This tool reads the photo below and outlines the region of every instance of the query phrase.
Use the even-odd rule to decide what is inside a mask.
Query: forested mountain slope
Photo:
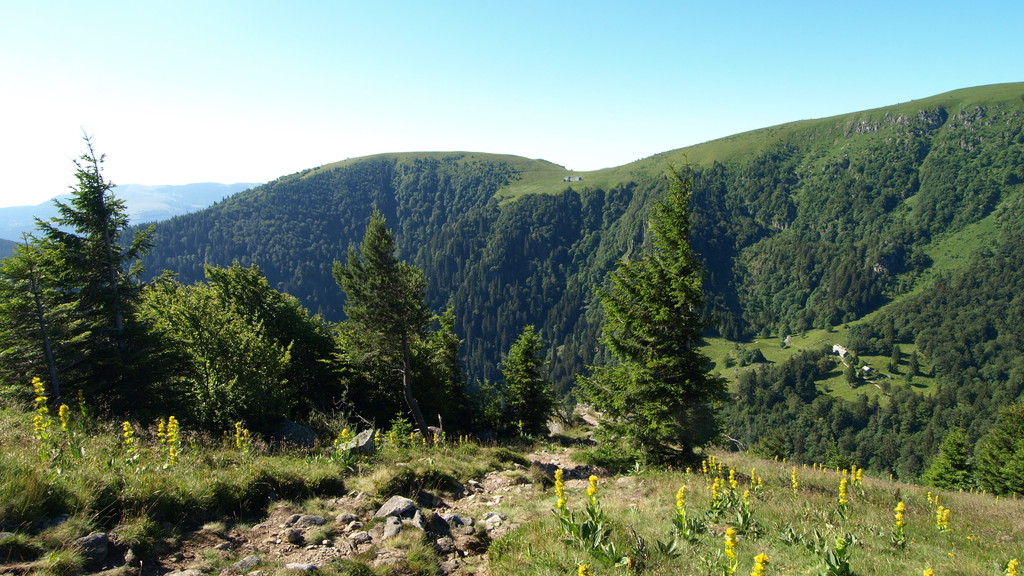
[[[158,224],[156,246],[144,264],[149,271],[175,270],[185,282],[201,279],[203,264],[259,263],[274,287],[300,297],[312,310],[334,320],[340,316],[342,295],[331,277],[331,266],[363,232],[373,205],[381,209],[396,236],[402,256],[424,269],[430,282],[428,300],[436,310],[453,303],[471,379],[497,378],[496,362],[525,324],[535,324],[551,346],[552,373],[564,390],[595,357],[596,320],[586,313],[591,294],[613,264],[643,243],[645,206],[665,189],[664,171],[690,163],[696,181],[692,240],[708,269],[707,288],[716,327],[728,338],[795,332],[854,320],[914,288],[935,263],[928,249],[948,236],[975,225],[1021,194],[1024,172],[1024,83],[963,90],[886,108],[768,128],[662,154],[621,167],[588,173],[571,172],[545,161],[476,153],[387,154],[345,161],[287,176],[198,212]],[[999,242],[994,225],[982,235],[986,244]]]

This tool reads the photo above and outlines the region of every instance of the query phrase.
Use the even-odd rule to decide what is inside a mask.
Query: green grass
[[[929,566],[939,574],[999,574],[1009,559],[1022,556],[1024,502],[971,493],[941,492],[941,502],[952,511],[952,532],[939,532],[925,488],[868,476],[861,487],[850,486],[848,514],[837,514],[838,472],[800,465],[798,492],[793,495],[790,463],[761,460],[747,454],[715,452],[724,467],[708,476],[699,470],[638,469],[629,475],[600,479],[598,495],[609,532],[607,540],[632,561],[635,574],[718,574],[723,560],[723,533],[728,526],[740,527],[737,574],[748,574],[758,553],[770,556],[769,574],[813,574],[823,568],[825,554],[839,536],[852,540],[850,563],[855,574],[898,575],[920,573]],[[314,512],[324,506],[319,499],[347,491],[339,482],[338,462],[328,456],[331,449],[246,454],[217,442],[189,442],[183,449],[177,465],[164,469],[147,440],[140,449],[140,458],[125,463],[117,427],[98,425],[76,437],[85,455],[56,461],[38,456],[39,441],[31,437],[31,413],[9,410],[0,412],[0,441],[7,448],[0,483],[0,528],[14,533],[0,543],[22,570],[53,574],[80,574],[82,558],[69,546],[74,539],[100,528],[115,533],[120,543],[144,553],[165,554],[180,535],[169,534],[166,522],[183,521],[186,516],[212,529],[235,521],[246,509],[259,518],[265,511],[267,487]],[[479,479],[492,470],[509,470],[525,461],[520,451],[546,447],[533,445],[505,448],[463,443],[438,446],[382,446],[377,456],[359,462],[344,484],[371,495],[371,506],[395,492],[413,498],[421,489],[443,494],[449,482]],[[488,572],[494,574],[558,575],[575,573],[580,564],[592,565],[593,575],[624,573],[622,569],[605,566],[590,551],[568,543],[551,511],[556,498],[548,482],[533,481],[533,489],[516,498],[512,492],[491,509],[507,515],[518,528],[490,544]],[[750,499],[751,522],[740,523],[735,503],[713,514],[708,486],[715,476],[727,478],[730,467],[739,472],[736,498],[752,485],[753,469],[764,481]],[[405,551],[402,574],[439,574],[439,559],[421,533],[406,532],[386,545]],[[688,486],[687,512],[701,524],[692,539],[679,542],[678,555],[661,552],[656,542],[670,542],[676,490]],[[895,503],[901,499],[907,504],[906,548],[897,549],[890,542]],[[567,481],[568,506],[578,514],[584,508],[586,479]],[[324,566],[327,574],[380,574],[354,560]],[[792,346],[813,346],[832,336],[810,333]],[[69,520],[52,528],[43,523],[60,511],[70,514]],[[221,567],[215,557],[208,566],[213,572]]]
[[[1016,519],[1024,510],[1023,502],[976,494],[941,492],[941,503],[952,510],[952,532],[939,532],[934,522],[934,511],[924,488],[867,477],[861,487],[850,487],[847,517],[839,515],[837,501],[840,473],[799,466],[797,495],[791,490],[791,466],[781,462],[767,462],[742,454],[717,454],[739,473],[739,493],[748,488],[752,468],[765,479],[763,488],[750,499],[754,529],[740,532],[737,548],[739,564],[736,574],[750,574],[755,556],[764,552],[771,559],[768,574],[814,574],[825,567],[824,555],[840,535],[851,540],[850,565],[854,574],[893,575],[919,574],[931,566],[938,574],[1001,574],[1007,560],[1020,556],[1024,527]],[[722,574],[725,528],[738,524],[734,508],[710,517],[709,476],[696,472],[647,471],[630,476],[600,481],[598,496],[612,532],[610,538],[635,562],[640,574]],[[549,493],[546,504],[534,501],[518,514],[529,513],[537,517],[490,547],[491,572],[550,576],[574,573],[580,564],[590,565],[594,574],[616,574],[624,571],[605,566],[586,550],[564,543],[559,526],[550,512],[555,496]],[[688,517],[705,519],[704,528],[691,542],[682,542],[676,557],[658,552],[657,541],[670,542],[676,490],[686,484]],[[891,543],[894,505],[901,499],[907,504],[906,546],[900,550]],[[567,486],[569,507],[578,512],[583,506],[585,481],[576,481]]]

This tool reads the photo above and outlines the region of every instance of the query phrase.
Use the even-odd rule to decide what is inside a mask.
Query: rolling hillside
[[[183,283],[201,280],[203,264],[258,263],[276,288],[298,296],[312,311],[340,320],[342,296],[330,275],[331,266],[361,237],[374,205],[381,210],[395,233],[401,255],[426,271],[429,303],[436,310],[453,305],[470,381],[497,380],[499,360],[525,325],[534,324],[550,346],[551,374],[562,392],[570,390],[576,375],[603,359],[596,342],[599,321],[590,305],[594,291],[617,261],[638,252],[643,244],[646,205],[666,189],[665,170],[689,164],[695,183],[692,211],[692,242],[706,263],[709,316],[714,333],[732,341],[786,337],[855,324],[846,336],[859,354],[888,356],[895,343],[921,352],[940,385],[934,401],[972,407],[907,432],[925,434],[904,472],[911,475],[948,428],[973,409],[980,426],[992,419],[996,404],[977,404],[978,396],[1016,399],[1024,385],[1006,354],[1022,331],[1000,313],[1024,283],[1010,261],[1024,217],[1020,207],[1024,184],[1024,83],[967,89],[879,109],[771,127],[656,155],[624,166],[593,172],[571,172],[547,161],[469,152],[386,154],[348,160],[283,177],[196,213],[159,223],[155,247],[145,263],[147,271],[177,271]],[[921,319],[940,314],[949,319],[970,288],[962,273],[997,275],[1002,294],[977,305],[968,330],[923,329]],[[823,451],[862,429],[896,392],[886,392],[856,427],[838,427],[819,440],[809,455],[824,461]],[[733,423],[747,427],[747,441],[763,436],[741,413]],[[927,304],[937,296],[943,289],[941,312]],[[815,378],[840,380],[826,371]]]

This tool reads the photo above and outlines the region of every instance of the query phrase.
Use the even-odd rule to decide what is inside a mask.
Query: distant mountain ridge
[[[129,217],[132,223],[154,222],[197,211],[229,197],[239,192],[259,185],[255,183],[222,184],[218,183],[195,183],[182,185],[147,185],[129,184],[116,186],[114,194],[125,201]],[[35,231],[35,218],[47,220],[57,215],[54,200],[66,201],[70,195],[61,195],[38,205],[0,208],[0,239],[19,241],[23,233]],[[0,257],[4,254],[0,246]]]
[[[552,347],[553,374],[564,390],[585,367],[599,360],[595,341],[599,323],[589,307],[594,291],[618,259],[635,253],[644,244],[646,207],[665,190],[665,170],[690,164],[694,177],[692,241],[708,267],[706,286],[715,326],[727,338],[742,339],[838,325],[862,317],[913,288],[937,266],[961,265],[971,245],[956,243],[951,257],[935,255],[943,238],[975,226],[995,243],[997,231],[983,225],[998,207],[1024,195],[1024,83],[966,89],[894,106],[766,128],[660,154],[620,167],[577,173],[547,161],[472,152],[433,152],[385,154],[347,160],[285,176],[199,212],[161,223],[145,269],[178,271],[183,282],[201,281],[203,264],[258,263],[274,287],[297,296],[313,311],[338,320],[343,298],[330,274],[331,261],[344,259],[347,246],[360,240],[373,205],[381,209],[395,233],[401,255],[423,269],[429,280],[428,296],[435,309],[454,303],[471,379],[497,378],[496,365],[522,327],[534,323]]]

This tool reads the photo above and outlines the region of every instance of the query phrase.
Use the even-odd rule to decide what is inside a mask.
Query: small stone
[[[285,527],[290,526],[292,526],[303,516],[299,514],[293,514],[285,521],[284,525]]]
[[[382,539],[386,540],[395,537],[401,532],[402,526],[402,522],[397,518],[393,516],[387,517],[384,527]]]
[[[202,572],[197,569],[186,569],[188,570],[170,572],[164,576],[202,576]]]
[[[324,526],[328,521],[322,516],[316,515],[302,515],[292,524],[295,526],[305,527],[310,526]]]
[[[291,544],[298,545],[302,545],[305,541],[303,533],[301,530],[294,528],[287,528],[284,533],[284,540]]]
[[[353,543],[360,544],[370,542],[372,538],[368,532],[362,531],[352,533],[349,537]]]
[[[285,565],[285,569],[292,570],[296,570],[306,572],[312,572],[317,570],[317,566],[313,564],[301,563],[289,563]]]
[[[237,572],[247,572],[253,569],[261,563],[261,559],[255,555],[250,555],[237,562],[230,567]]]
[[[108,554],[109,539],[106,533],[96,532],[84,537],[76,539],[73,545],[80,550],[85,560],[87,566],[99,566],[103,564]]]
[[[356,515],[349,513],[341,513],[336,518],[336,524],[348,524],[358,520],[358,517]]]
[[[435,542],[435,548],[439,554],[445,555],[455,551],[456,549],[454,539],[448,536],[439,538]]]
[[[214,546],[214,549],[220,551],[230,551],[233,547],[232,543],[228,541],[224,541]]]
[[[364,527],[364,523],[359,521],[353,521],[345,527],[345,531],[348,532],[358,530]]]

